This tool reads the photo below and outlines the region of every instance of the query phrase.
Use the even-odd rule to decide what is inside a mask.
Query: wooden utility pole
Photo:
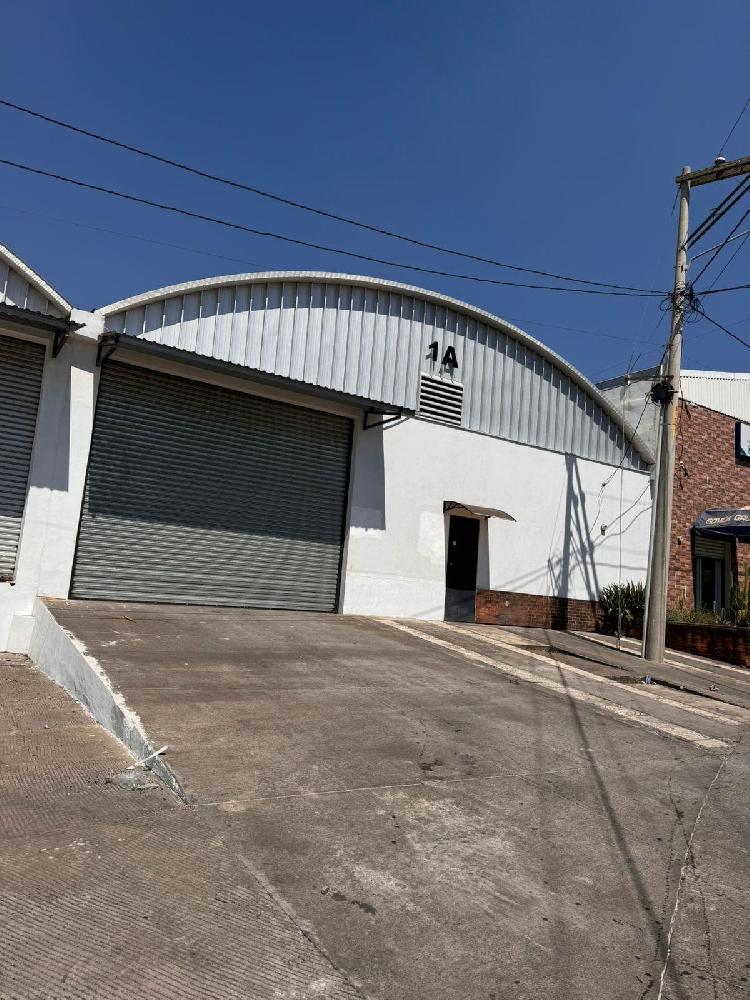
[[[689,197],[691,187],[750,173],[750,156],[729,163],[719,157],[713,167],[693,172],[686,166],[676,180],[679,185],[679,213],[671,324],[666,353],[666,363],[663,367],[663,390],[659,401],[662,408],[653,533],[649,564],[648,601],[644,625],[643,658],[658,663],[664,662],[666,619],[676,435],[679,406],[682,335],[686,298],[688,294],[687,279],[688,258],[687,253]]]

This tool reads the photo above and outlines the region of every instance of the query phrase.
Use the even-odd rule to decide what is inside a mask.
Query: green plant
[[[729,614],[725,611],[717,612],[713,610],[687,608],[681,604],[680,605],[667,608],[666,619],[668,623],[677,624],[696,624],[729,626],[734,624]]]
[[[732,589],[730,601],[732,619],[734,624],[741,627],[747,627],[750,623],[750,567],[745,567],[743,583],[734,585]]]
[[[599,604],[602,617],[602,631],[611,634],[626,633],[643,624],[645,601],[645,587],[643,583],[628,582],[624,584],[612,584],[602,589],[599,598]]]

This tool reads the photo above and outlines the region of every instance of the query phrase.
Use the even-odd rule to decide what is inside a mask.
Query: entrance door
[[[449,520],[447,564],[446,565],[446,595],[445,620],[474,621],[479,532],[480,520],[452,515]]]

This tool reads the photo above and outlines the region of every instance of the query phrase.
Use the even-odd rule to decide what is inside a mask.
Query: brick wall
[[[750,666],[750,629],[716,626],[668,623],[666,629],[666,644],[668,648],[746,667]]]
[[[750,505],[750,464],[738,463],[735,457],[735,418],[681,400],[679,408],[670,560],[669,603],[676,604],[681,601],[688,607],[694,607],[691,536],[693,523],[704,509]],[[736,567],[743,579],[745,567],[750,565],[750,544],[738,543],[736,547]]]
[[[596,629],[598,605],[596,601],[591,601],[489,590],[479,590],[476,595],[475,612],[475,622],[482,624],[488,624],[592,631]]]

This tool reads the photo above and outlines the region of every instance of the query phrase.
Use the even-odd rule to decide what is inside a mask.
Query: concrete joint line
[[[390,627],[409,634],[426,642],[446,649],[470,660],[541,688],[570,698],[660,734],[679,739],[705,750],[714,751],[725,751],[728,746],[727,742],[706,736],[681,726],[656,719],[634,709],[626,708],[600,697],[578,689],[568,687],[558,682],[538,676],[524,669],[503,663],[431,635],[419,631],[398,621],[382,618],[381,622]],[[549,659],[534,653],[521,651],[518,647],[507,645],[508,650],[549,664]],[[434,622],[430,624],[444,624]]]
[[[581,668],[557,659],[552,653],[547,654],[536,654],[539,658],[555,664],[560,669],[583,677],[596,683],[622,690],[620,683],[609,678],[599,676]],[[740,725],[740,720],[711,712],[703,708],[660,696],[658,700],[662,704],[727,725]],[[433,624],[453,630],[483,642],[509,649],[527,655],[531,655],[526,649],[493,636],[480,635],[465,627],[453,626],[443,622],[434,622]],[[653,699],[656,695],[650,690],[645,690],[637,685],[629,685],[626,693]]]
[[[148,760],[148,768],[182,803],[189,803],[191,798],[167,763],[158,756],[159,751],[149,740],[139,717],[126,703],[122,695],[114,689],[110,680],[96,659],[88,654],[83,644],[59,624],[42,600],[36,599],[33,611],[34,620],[28,655],[36,665],[57,684],[62,687],[90,714],[97,723],[107,730],[126,748],[136,761]]]

